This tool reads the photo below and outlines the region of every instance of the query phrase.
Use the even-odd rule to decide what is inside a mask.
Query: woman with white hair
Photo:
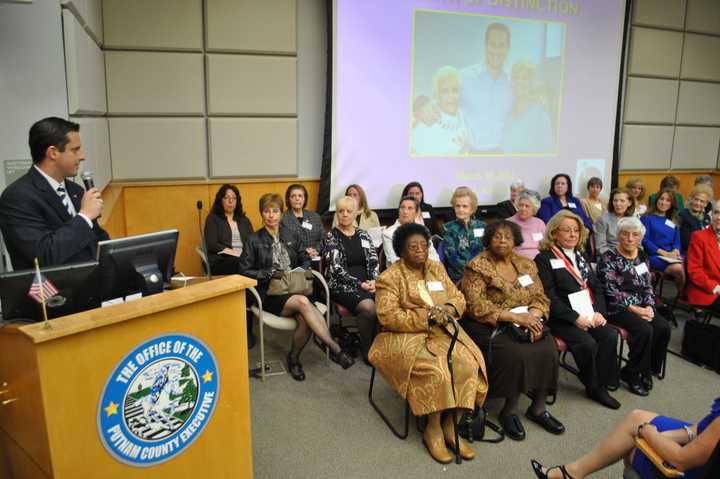
[[[523,180],[515,180],[510,185],[510,199],[501,201],[497,204],[495,214],[501,219],[505,219],[509,218],[517,213],[517,200],[520,193],[525,190],[525,186]]]
[[[600,280],[605,286],[605,296],[608,312],[608,321],[628,331],[629,356],[627,364],[620,372],[620,379],[625,382],[632,393],[646,397],[653,384],[652,374],[658,375],[661,371],[670,337],[670,327],[667,321],[654,311],[655,298],[647,255],[639,247],[645,233],[645,228],[638,218],[632,217],[622,217],[617,224],[617,247],[608,250],[602,254],[598,267]]]
[[[525,190],[520,193],[517,198],[517,213],[507,219],[519,226],[522,234],[523,240],[522,244],[514,248],[514,252],[533,260],[539,251],[539,245],[543,238],[546,227],[545,223],[539,218],[535,217],[540,205],[540,196],[537,192],[530,190]]]
[[[439,120],[433,124],[417,123],[413,130],[413,143],[412,147],[415,153],[422,156],[454,155],[467,153],[469,149],[467,131],[463,115],[459,108],[459,103],[462,87],[460,72],[456,68],[449,66],[443,66],[436,71],[433,78],[434,101],[439,110]]]
[[[379,273],[378,255],[370,237],[366,231],[355,226],[358,207],[356,200],[348,195],[337,199],[335,217],[337,226],[327,233],[321,246],[324,269],[324,273],[333,300],[349,310],[357,317],[363,357],[367,359],[367,353],[372,342],[374,327],[377,320],[375,301],[375,281]]]

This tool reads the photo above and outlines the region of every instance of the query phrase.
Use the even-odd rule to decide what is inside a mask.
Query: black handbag
[[[514,340],[520,343],[525,343],[536,342],[544,338],[550,334],[550,330],[547,325],[543,324],[543,328],[541,336],[533,341],[532,342],[532,338],[531,331],[527,328],[513,324],[514,323],[507,323],[506,329]]]
[[[488,419],[485,407],[476,407],[474,411],[463,414],[459,421],[458,428],[459,435],[471,442],[479,441],[477,442],[497,443],[502,442],[505,437],[504,431],[499,425],[495,424]],[[486,427],[494,431],[498,437],[490,439],[485,439],[485,433]]]

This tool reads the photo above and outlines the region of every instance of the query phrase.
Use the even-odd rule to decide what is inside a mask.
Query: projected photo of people
[[[414,50],[411,97],[411,138],[410,153],[414,156],[522,156],[555,154],[557,147],[558,116],[562,91],[563,57],[565,27],[564,23],[416,9],[414,21]]]

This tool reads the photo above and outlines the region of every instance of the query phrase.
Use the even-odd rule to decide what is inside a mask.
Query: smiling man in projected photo
[[[470,66],[462,70],[463,91],[460,98],[460,108],[464,113],[470,140],[471,154],[500,153],[501,140],[505,121],[510,111],[512,103],[512,95],[510,82],[503,68],[508,55],[511,43],[511,32],[507,25],[500,23],[491,23],[485,31],[484,63]]]

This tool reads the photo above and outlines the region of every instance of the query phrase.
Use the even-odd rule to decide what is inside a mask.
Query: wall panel
[[[80,125],[80,134],[82,147],[86,158],[81,167],[81,170],[88,170],[94,172],[94,182],[96,187],[102,190],[112,179],[112,168],[111,163],[109,129],[108,120],[104,117],[90,118],[92,117],[70,117],[70,120],[76,122]]]
[[[216,177],[251,176],[295,176],[297,172],[297,120],[292,118],[210,118],[209,124],[211,176]]]
[[[629,122],[666,123],[674,123],[678,91],[678,80],[642,78],[628,78],[625,102],[625,112],[624,121]]]
[[[114,48],[201,50],[202,46],[202,0],[104,0],[103,9],[106,46]]]
[[[714,34],[720,34],[720,3],[716,0],[688,0],[688,5],[686,30]]]
[[[206,149],[205,120],[201,118],[111,118],[109,122],[111,143],[113,180],[130,179],[162,179],[185,178],[204,178],[207,174],[205,162],[201,160],[205,157]]]
[[[296,0],[207,0],[206,30],[207,46],[208,51],[220,50],[224,51],[294,53],[296,49]]]
[[[297,60],[292,57],[245,55],[212,54],[207,56],[208,80],[208,114],[213,115],[237,114],[256,115],[294,115],[297,111]]]
[[[688,78],[692,79],[720,81],[720,46],[720,37],[695,34],[686,34],[683,55],[682,70],[681,74],[682,78]]]
[[[672,169],[688,169],[693,168],[712,169],[716,167],[718,155],[718,148],[720,144],[720,128],[686,127],[677,126],[675,135],[672,159]]]
[[[103,45],[102,0],[61,0],[63,7],[70,9],[76,16],[78,20],[98,45]]]
[[[629,74],[634,75],[649,75],[674,78],[678,77],[680,69],[683,33],[646,28],[633,27],[631,32]]]
[[[625,125],[623,132],[623,140],[621,150],[620,169],[647,169],[670,168],[674,126]]]
[[[106,56],[107,86],[108,96],[108,110],[110,114],[159,115],[202,115],[204,111],[204,79],[202,54],[189,53],[133,52],[107,51]]]
[[[677,121],[681,124],[704,125],[720,125],[720,83],[713,83],[681,81],[680,85],[678,106]]]
[[[661,27],[678,29],[682,29],[685,15],[686,0],[635,0],[633,6],[633,25],[639,25]]]
[[[69,113],[72,115],[77,114],[104,114],[107,110],[105,83],[105,76],[104,53],[82,26],[71,11],[64,9],[62,13],[65,53],[65,59]]]

